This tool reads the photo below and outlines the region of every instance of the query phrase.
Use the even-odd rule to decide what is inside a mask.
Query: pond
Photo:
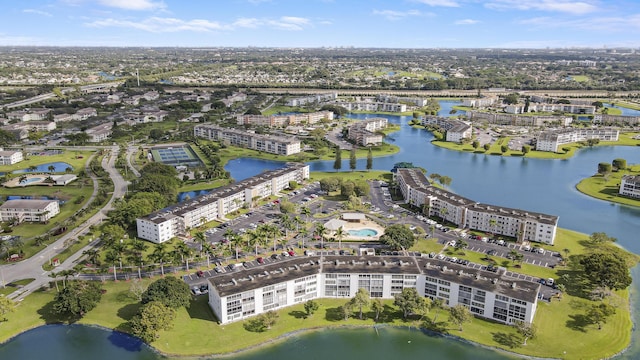
[[[65,162],[51,162],[53,163],[48,163],[37,165],[34,170],[28,169],[29,168],[12,171],[12,173],[16,174],[20,173],[43,172],[50,172],[49,166],[53,166],[54,169],[53,172],[65,172],[67,168],[71,168],[73,171],[73,167],[69,164]]]

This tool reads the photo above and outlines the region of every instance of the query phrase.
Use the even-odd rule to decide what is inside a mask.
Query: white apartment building
[[[93,143],[100,142],[107,140],[111,136],[113,124],[110,122],[101,124],[85,130],[85,133],[90,136],[88,141]]]
[[[640,198],[640,176],[636,175],[626,175],[622,177],[619,192],[619,194],[625,196],[636,198]]]
[[[12,165],[19,162],[24,160],[23,154],[21,151],[13,150],[6,150],[6,151],[1,148],[0,149],[0,165]]]
[[[580,114],[595,114],[595,106],[589,105],[561,104],[532,103],[531,103],[528,108],[528,112],[552,112],[557,111],[565,113]],[[515,104],[511,105],[504,106],[504,112],[511,114],[521,114],[526,112],[524,110],[525,106],[524,104]]]
[[[595,114],[593,118],[593,124],[604,124],[608,125],[615,124],[636,125],[640,124],[640,116],[631,116],[617,115],[599,114]]]
[[[281,155],[290,155],[299,153],[301,150],[301,143],[298,139],[291,137],[263,135],[245,131],[220,127],[215,125],[205,124],[207,125],[198,125],[194,127],[194,136],[205,138],[209,140],[218,141],[231,145],[246,148],[263,152]]]
[[[18,199],[20,200],[8,200],[1,205],[0,206],[0,217],[2,221],[11,221],[15,218],[20,223],[25,221],[30,222],[46,222],[60,212],[59,204],[57,200]]]
[[[424,258],[374,256],[313,256],[295,258],[253,268],[230,272],[208,278],[209,288],[209,305],[220,323],[224,324],[248,318],[271,310],[275,310],[319,298],[338,298],[347,299],[353,297],[360,288],[366,289],[372,298],[391,299],[405,288],[414,288],[422,296],[434,299],[439,298],[448,306],[464,305],[476,316],[508,324],[520,321],[531,323],[535,315],[540,284],[516,279],[484,270],[473,270],[459,264]]]
[[[186,201],[180,204],[160,210],[141,218],[136,219],[138,237],[156,243],[161,243],[169,240],[176,236],[184,235],[187,230],[201,225],[207,222],[218,219],[225,221],[224,216],[245,206],[251,206],[252,202],[276,194],[282,190],[288,188],[291,181],[300,183],[309,178],[309,166],[302,163],[288,163],[285,168],[269,171],[244,180],[215,189],[209,193]]]
[[[427,215],[441,218],[462,228],[466,228],[516,238],[519,242],[524,240],[549,244],[553,244],[555,239],[558,220],[557,216],[479,203],[456,194],[430,185],[428,180],[420,169],[407,169],[399,168],[394,175],[406,202],[418,207],[422,207]]]
[[[557,152],[559,147],[565,144],[583,141],[590,139],[597,139],[601,141],[617,141],[619,137],[619,132],[617,129],[607,128],[577,128],[575,129],[566,129],[554,131],[549,131],[541,133],[537,139],[536,146],[536,150],[545,151]]]
[[[436,125],[440,127],[446,131],[445,136],[445,140],[451,142],[460,142],[466,138],[470,138],[473,134],[473,130],[471,126],[462,121],[448,118],[444,117],[424,117],[420,120],[422,125]]]
[[[44,108],[35,108],[33,109],[23,110],[8,112],[6,115],[9,120],[19,120],[23,122],[34,121],[41,121],[46,120],[49,114],[53,110]]]
[[[404,112],[408,110],[406,104],[381,102],[363,101],[350,102],[348,101],[336,101],[335,105],[341,106],[350,111],[357,111],[380,112]]]
[[[378,131],[386,128],[388,124],[388,119],[380,117],[370,118],[363,120],[361,120],[350,126],[348,129],[347,137],[358,145],[362,146],[375,145],[381,144],[383,140],[383,135],[375,133]]]
[[[306,96],[293,98],[288,100],[285,104],[287,106],[293,106],[291,107],[299,106],[303,106],[310,103],[322,103],[331,101],[337,99],[339,93],[335,92],[329,92],[323,93],[314,94]]]
[[[476,111],[468,111],[466,115],[470,120],[490,123],[491,124],[521,126],[547,126],[551,124],[557,123],[561,126],[568,126],[573,122],[573,118],[569,116],[521,116],[513,114],[495,113],[491,113]]]
[[[414,106],[422,107],[427,105],[427,99],[423,98],[415,97],[403,97],[386,94],[380,94],[376,96],[376,100],[381,102],[392,103],[408,103]]]
[[[274,127],[282,127],[301,124],[303,123],[308,124],[314,124],[319,122],[324,119],[331,121],[334,119],[334,113],[330,111],[322,111],[318,112],[283,115],[273,115],[269,116],[259,115],[238,115],[235,122],[239,125],[248,125]]]
[[[463,99],[462,101],[462,105],[466,107],[477,108],[481,108],[488,107],[493,105],[498,101],[498,97],[485,97],[485,98]]]

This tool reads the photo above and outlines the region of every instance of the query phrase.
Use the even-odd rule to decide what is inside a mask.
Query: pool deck
[[[375,222],[368,219],[360,222],[348,222],[342,227],[346,234],[343,238],[343,240],[362,240],[379,241],[380,236],[384,234],[385,228],[381,226]],[[352,230],[366,229],[364,228],[376,230],[378,234],[375,236],[369,236],[365,237],[349,235],[347,231]]]
[[[52,175],[48,174],[31,174],[27,175],[23,174],[15,174],[15,177],[1,184],[5,187],[11,188],[16,187],[22,187],[34,185],[52,185],[54,184],[43,183],[46,178]],[[20,178],[22,175],[26,175],[26,183],[20,183]],[[32,179],[39,179],[41,180],[36,180],[28,182]]]

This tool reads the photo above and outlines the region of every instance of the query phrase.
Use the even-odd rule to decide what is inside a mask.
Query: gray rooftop
[[[507,296],[529,302],[535,302],[540,288],[540,284],[509,277],[485,270],[476,270],[463,265],[423,257],[395,256],[312,256],[308,257],[296,257],[261,266],[236,271],[215,276],[208,278],[209,283],[215,288],[221,297],[252,290],[320,273],[344,273],[424,275]]]
[[[8,200],[1,205],[0,204],[0,209],[13,209],[34,210],[32,209],[38,210],[42,210],[46,208],[50,204],[53,202],[57,202],[57,200],[51,200],[29,199],[17,199],[15,200]]]

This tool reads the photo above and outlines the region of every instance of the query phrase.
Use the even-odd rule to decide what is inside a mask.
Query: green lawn
[[[591,79],[588,76],[584,75],[571,75],[572,80],[576,81],[577,82],[587,82]]]
[[[599,173],[580,181],[576,186],[579,191],[587,195],[603,200],[633,206],[640,207],[640,199],[633,199],[619,195],[619,190],[622,176],[627,175],[640,175],[640,165],[636,165],[627,170],[614,172],[605,177]]]
[[[426,239],[422,238],[417,240],[415,244],[408,250],[413,251],[417,251],[426,254],[433,252],[437,253],[441,251],[444,246],[443,244],[439,244],[436,239],[432,238],[428,238]]]
[[[367,180],[381,180],[390,181],[390,173],[387,171],[371,170],[373,171],[359,171],[323,172],[310,172],[310,181],[318,181],[324,178],[331,177],[339,177],[344,180],[358,180],[362,179]]]
[[[80,170],[84,170],[85,164],[93,153],[93,151],[75,151],[65,150],[62,154],[58,155],[42,156],[26,156],[24,161],[11,165],[4,165],[0,166],[0,172],[11,172],[16,170],[27,169],[31,166],[36,166],[48,163],[63,162],[70,164],[73,168],[73,173],[77,174]]]

